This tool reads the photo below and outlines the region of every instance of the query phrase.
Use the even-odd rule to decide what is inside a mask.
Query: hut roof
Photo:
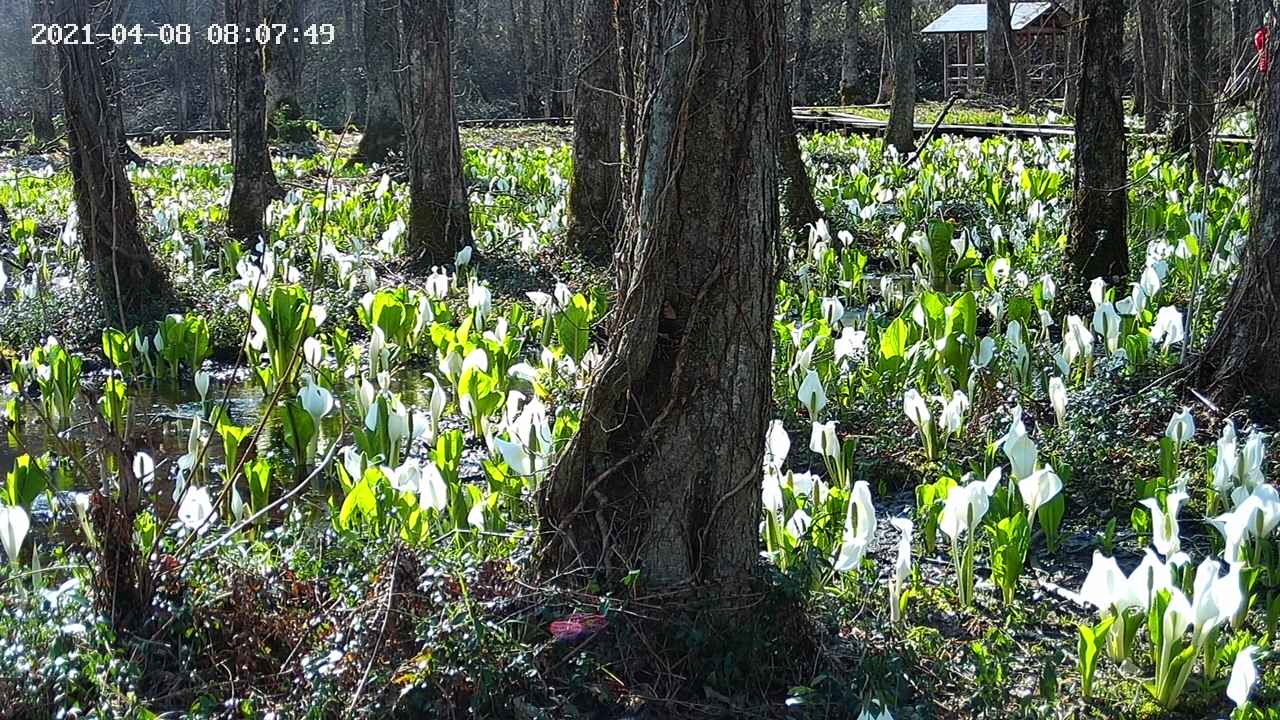
[[[985,33],[987,29],[987,5],[983,3],[957,4],[924,28],[923,33]],[[1038,20],[1053,9],[1054,2],[1016,2],[1011,4],[1012,28],[1016,33]]]

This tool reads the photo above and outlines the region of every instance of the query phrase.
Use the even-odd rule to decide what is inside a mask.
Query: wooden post
[[[949,52],[950,45],[949,41],[950,33],[943,33],[943,82],[944,96],[950,97],[949,84],[949,67],[950,63]]]

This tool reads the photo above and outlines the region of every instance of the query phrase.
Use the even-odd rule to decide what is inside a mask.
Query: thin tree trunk
[[[1170,132],[1170,147],[1175,152],[1189,152],[1191,143],[1191,120],[1189,116],[1190,84],[1190,70],[1187,65],[1190,57],[1188,33],[1188,8],[1191,0],[1167,0],[1166,13],[1168,48],[1166,62],[1165,93],[1168,100],[1171,123]]]
[[[845,105],[850,105],[856,103],[858,78],[859,23],[862,7],[862,0],[844,0],[844,32],[842,50],[840,89],[840,102]]]
[[[791,103],[798,106],[809,105],[808,73],[810,60],[813,8],[813,0],[798,0],[798,13],[796,33],[796,44],[794,60],[791,66]]]
[[[265,236],[265,210],[271,198],[279,195],[279,187],[274,176],[267,140],[267,120],[263,47],[255,43],[239,43],[229,46],[229,70],[234,92],[234,106],[231,112],[233,181],[228,209],[227,232],[229,237],[253,247]],[[262,0],[227,0],[226,17],[229,23],[236,23],[243,27],[255,26],[262,19]]]
[[[1188,81],[1188,109],[1190,144],[1194,165],[1202,178],[1206,176],[1210,167],[1213,139],[1214,100],[1216,84],[1214,66],[1211,60],[1211,50],[1213,34],[1213,13],[1211,0],[1188,0],[1188,55],[1187,59]]]
[[[545,72],[544,86],[547,92],[544,107],[548,117],[562,117],[566,115],[566,105],[567,93],[564,86],[565,53],[563,49],[568,43],[568,30],[565,15],[564,0],[544,0],[543,8],[542,35],[545,58],[544,66]]]
[[[645,588],[695,588],[706,598],[741,590],[749,584],[757,565],[762,443],[771,405],[771,348],[779,227],[775,146],[783,97],[779,5],[771,0],[723,0],[715,3],[667,3],[661,6],[657,77],[646,107],[641,200],[630,212],[628,253],[620,261],[626,270],[607,352],[583,404],[581,427],[539,493],[542,566],[549,573],[580,570],[616,580],[635,567]]]
[[[177,130],[188,130],[190,115],[190,90],[188,81],[191,70],[191,62],[189,45],[175,43],[171,48],[175,111],[174,123]],[[175,0],[175,12],[171,22],[175,24],[188,22],[191,18],[188,0]]]
[[[886,143],[896,148],[900,154],[906,155],[914,151],[914,122],[916,80],[915,65],[916,41],[912,18],[914,0],[886,0],[886,26],[893,50],[892,66],[893,70],[893,85],[892,101],[886,134]]]
[[[1068,9],[1072,18],[1072,22],[1067,34],[1067,57],[1066,78],[1063,102],[1063,113],[1073,116],[1076,111],[1081,65],[1081,23],[1080,0],[1069,0]]]
[[[303,43],[292,43],[287,39],[282,43],[273,42],[265,46],[266,80],[266,106],[269,129],[273,137],[290,140],[304,140],[310,138],[310,133],[301,122],[305,115],[302,99],[302,85],[305,59]],[[263,0],[266,22],[276,25],[282,24],[292,28],[305,26],[305,0]]]
[[[357,108],[357,102],[355,90],[355,82],[343,82],[343,103],[342,110],[344,123],[350,122],[352,118],[356,118]],[[350,36],[356,36],[357,21],[354,0],[341,0],[340,5],[343,31]],[[339,51],[339,64],[344,75],[349,78],[358,71],[349,44],[344,44]]]
[[[56,50],[48,44],[32,44],[33,56],[32,132],[37,142],[46,143],[55,138],[57,132],[54,122],[57,93],[55,72],[57,63]],[[52,0],[32,0],[32,23],[50,24],[52,18]]]
[[[1128,275],[1128,252],[1126,240],[1127,207],[1127,145],[1120,71],[1127,0],[1086,0],[1083,4],[1082,60],[1078,104],[1075,116],[1076,155],[1068,254],[1075,281],[1083,285],[1098,277],[1122,279]]]
[[[124,328],[137,321],[162,314],[169,291],[167,279],[154,260],[139,228],[138,213],[132,189],[112,131],[112,105],[108,100],[105,74],[111,70],[104,65],[103,44],[59,44],[57,49],[77,213],[83,253],[97,286],[105,315]],[[55,0],[54,15],[56,23],[83,25],[91,22],[90,0]]]
[[[1134,61],[1133,80],[1133,114],[1145,116],[1146,112],[1145,106],[1146,102],[1145,77],[1145,64],[1141,49],[1140,29],[1136,28],[1132,38],[1132,45]]]
[[[363,18],[364,58],[367,94],[363,135],[352,160],[368,164],[384,162],[391,153],[401,148],[404,141],[404,130],[401,120],[401,105],[397,75],[400,53],[398,45],[397,18],[399,0],[365,0]]]
[[[1280,73],[1272,71],[1262,76],[1261,97],[1258,104],[1258,140],[1255,146],[1250,208],[1253,208],[1248,238],[1243,250],[1239,272],[1234,281],[1221,316],[1214,323],[1215,329],[1197,365],[1200,382],[1207,385],[1220,406],[1226,408],[1247,395],[1253,395],[1273,413],[1280,412],[1280,346],[1280,187]],[[1272,57],[1280,53],[1280,38],[1273,27],[1267,46]]]
[[[886,31],[882,41],[879,78],[879,85],[876,100],[877,105],[888,104],[893,95],[894,87],[893,58],[891,34],[888,30],[887,18],[886,20]]]
[[[401,91],[404,104],[402,117],[406,119],[407,155],[409,166],[410,212],[408,239],[411,261],[421,266],[442,265],[452,261],[457,251],[472,243],[468,198],[463,176],[462,157],[456,116],[451,59],[451,32],[448,0],[422,0],[400,3],[405,88]]]
[[[1145,94],[1144,107],[1144,120],[1145,130],[1152,133],[1156,132],[1164,120],[1167,104],[1164,94],[1163,73],[1165,61],[1165,45],[1161,30],[1159,0],[1137,0],[1139,38],[1142,60],[1143,85]]]
[[[622,104],[619,98],[620,55],[616,20],[613,2],[588,2],[583,17],[581,43],[584,57],[575,92],[573,155],[573,173],[568,197],[567,243],[589,258],[604,260],[612,256],[622,219],[622,176],[621,172]]]
[[[629,181],[629,177],[635,166],[637,139],[637,108],[639,101],[636,90],[636,76],[635,57],[636,43],[635,20],[636,8],[633,0],[617,0],[615,6],[619,48],[619,64],[620,90],[622,95],[623,135],[624,187]]]
[[[219,48],[211,45],[208,49],[209,57],[208,86],[209,103],[207,116],[209,129],[220,129],[228,127],[228,120],[226,110],[228,100],[227,86],[228,88],[226,58]],[[223,24],[225,19],[225,0],[210,0],[210,26]]]
[[[541,117],[543,113],[539,79],[541,74],[538,49],[536,44],[535,21],[531,6],[531,0],[520,0],[518,25],[513,23],[512,30],[516,35],[512,44],[518,55],[517,65],[521,71],[522,106],[525,118]],[[514,0],[511,1],[514,15]],[[545,18],[541,18],[539,22],[545,22]]]

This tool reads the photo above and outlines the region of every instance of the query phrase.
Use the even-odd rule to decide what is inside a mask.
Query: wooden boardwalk
[[[883,134],[888,122],[839,111],[820,108],[797,107],[793,109],[795,122],[798,127],[822,131],[836,131],[872,135]],[[1068,125],[1036,125],[1007,123],[999,125],[979,125],[941,124],[933,131],[934,136],[943,135],[983,138],[999,136],[1052,139],[1071,138],[1075,135],[1073,127]],[[1253,137],[1233,135],[1219,135],[1215,138],[1218,143],[1230,145],[1253,145]],[[1136,140],[1164,141],[1164,135],[1129,130],[1129,137]],[[916,123],[917,135],[923,135],[933,128],[932,124]]]
[[[801,128],[823,131],[836,131],[869,135],[883,134],[888,122],[823,108],[798,107],[793,109],[795,124]],[[982,138],[998,136],[1052,139],[1071,138],[1074,134],[1073,127],[1066,125],[1008,124],[994,125],[942,124],[932,134]],[[199,130],[173,130],[158,129],[148,132],[128,133],[128,139],[143,146],[159,144],[168,141],[180,143],[191,140],[222,139],[230,137],[230,131],[223,129]],[[460,127],[514,127],[528,125],[568,126],[572,124],[572,117],[550,118],[500,118],[465,120],[459,121]],[[1215,138],[1218,143],[1229,145],[1253,145],[1253,137],[1234,135],[1220,135]],[[1130,139],[1162,142],[1165,136],[1130,130]],[[20,148],[25,139],[0,140],[0,148],[13,149]],[[932,128],[932,124],[916,123],[917,134],[922,136]],[[335,132],[340,132],[341,128],[330,128]]]

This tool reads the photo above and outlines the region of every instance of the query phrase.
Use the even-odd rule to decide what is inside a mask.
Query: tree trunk
[[[1145,130],[1150,133],[1157,132],[1164,119],[1167,106],[1162,78],[1165,60],[1165,43],[1161,32],[1159,0],[1137,0],[1139,39],[1142,61],[1143,84],[1145,93],[1144,108],[1144,122]]]
[[[1124,124],[1121,72],[1123,29],[1127,0],[1086,0],[1083,4],[1082,60],[1077,110],[1075,115],[1076,161],[1073,183],[1073,202],[1068,252],[1075,283],[1086,284],[1096,277],[1123,279],[1128,275],[1128,252],[1126,240],[1127,206],[1127,142]]]
[[[532,11],[531,0],[520,0],[519,13],[519,22],[512,25],[512,45],[517,54],[517,66],[520,70],[519,86],[522,93],[521,104],[524,116],[531,118],[543,116],[543,109],[539,79],[541,75],[538,46],[535,42],[535,17]],[[515,17],[515,0],[511,0],[512,13]],[[537,21],[545,23],[545,17]]]
[[[208,125],[210,129],[220,129],[229,127],[226,109],[228,100],[227,93],[228,84],[226,58],[219,48],[210,45],[209,50],[208,95]],[[210,25],[223,25],[225,18],[225,0],[211,0]]]
[[[636,4],[631,0],[617,0],[615,6],[619,48],[619,67],[620,89],[622,96],[623,134],[622,138],[623,146],[622,156],[624,165],[624,186],[628,185],[631,173],[635,165],[637,141],[637,107],[639,102],[636,89],[636,77],[635,56],[637,39],[635,29]]]
[[[1133,114],[1142,116],[1146,115],[1145,65],[1141,50],[1140,30],[1136,30],[1133,36],[1133,55],[1134,59],[1133,82]]]
[[[542,31],[543,48],[545,55],[544,67],[545,71],[544,86],[547,94],[544,104],[547,117],[563,117],[567,115],[566,106],[567,93],[564,86],[565,55],[563,50],[568,41],[567,23],[565,16],[564,0],[543,0]]]
[[[844,32],[842,50],[840,89],[840,102],[845,105],[855,104],[857,97],[858,73],[859,23],[862,7],[862,0],[844,0],[845,13],[844,18]]]
[[[280,194],[274,175],[267,140],[267,123],[263,47],[255,43],[242,42],[229,46],[229,71],[234,91],[234,106],[231,112],[233,180],[232,191],[229,203],[227,227],[228,236],[252,247],[267,234],[264,225],[266,208],[271,198]],[[226,13],[227,21],[245,27],[256,26],[262,19],[262,0],[227,0]]]
[[[166,277],[153,258],[139,228],[138,213],[130,183],[112,131],[112,106],[107,97],[103,51],[104,41],[93,44],[59,44],[57,48],[76,205],[83,255],[96,282],[105,315],[125,328],[135,322],[162,314],[169,291]],[[54,19],[59,24],[89,25],[91,17],[90,0],[55,0]]]
[[[456,119],[451,60],[451,32],[448,0],[422,0],[400,3],[405,88],[401,92],[404,105],[402,117],[406,119],[407,151],[411,203],[408,238],[411,261],[423,266],[442,265],[452,261],[457,251],[472,242],[468,199],[463,174],[462,155]]]
[[[48,44],[32,44],[33,63],[32,132],[37,142],[46,143],[54,139],[57,133],[54,120],[57,91],[55,84],[55,68],[57,61],[55,49]],[[32,0],[32,22],[50,24],[52,17],[51,0]]]
[[[1187,65],[1190,55],[1188,47],[1188,8],[1190,0],[1167,0],[1166,13],[1168,48],[1166,60],[1165,94],[1168,99],[1171,124],[1169,142],[1171,150],[1177,153],[1189,152],[1191,139],[1190,117],[1188,112],[1190,71]]]
[[[880,105],[888,104],[893,96],[894,86],[893,59],[891,32],[888,28],[887,15],[886,13],[886,31],[882,41],[878,89],[875,104]]]
[[[1074,115],[1078,99],[1079,77],[1081,65],[1081,44],[1080,29],[1081,25],[1080,0],[1068,0],[1068,10],[1072,18],[1072,22],[1067,33],[1067,59],[1063,105],[1063,112],[1068,115]]]
[[[1219,406],[1226,408],[1246,395],[1253,395],[1273,413],[1280,412],[1280,345],[1280,243],[1280,73],[1272,71],[1262,76],[1261,96],[1258,105],[1258,140],[1255,147],[1249,236],[1242,253],[1241,264],[1221,315],[1214,323],[1215,331],[1210,338],[1199,361],[1198,372],[1200,382],[1207,384]],[[1273,58],[1280,52],[1280,39],[1273,27],[1267,48]]]
[[[798,0],[798,13],[796,33],[796,43],[794,60],[791,66],[791,104],[799,106],[804,106],[809,104],[808,82],[807,77],[810,60],[813,10],[813,0]]]
[[[907,155],[914,150],[914,119],[916,80],[915,65],[916,41],[912,18],[914,0],[886,0],[886,23],[893,50],[892,66],[893,70],[893,86],[892,101],[886,134],[886,142],[896,148],[900,154]]]
[[[1214,66],[1211,60],[1211,50],[1213,35],[1213,16],[1211,0],[1188,0],[1188,34],[1186,67],[1188,72],[1188,103],[1187,114],[1189,119],[1190,147],[1194,164],[1201,178],[1206,177],[1210,167],[1213,144],[1213,134],[1214,100],[1216,84]]]
[[[1253,77],[1253,73],[1249,72],[1250,63],[1256,55],[1253,35],[1262,24],[1263,18],[1259,0],[1230,0],[1230,52],[1226,53],[1224,59],[1224,70],[1229,78],[1240,77],[1242,73],[1247,77]]]
[[[172,67],[175,109],[174,125],[177,130],[188,130],[190,114],[190,90],[188,81],[191,71],[190,45],[175,43],[170,47]],[[187,0],[175,0],[174,4],[175,10],[171,21],[174,24],[190,22],[191,17]]]
[[[696,588],[705,597],[745,589],[758,562],[761,467],[764,434],[771,407],[772,326],[779,246],[776,144],[783,96],[779,4],[770,0],[721,0],[717,2],[674,2],[661,5],[657,76],[645,110],[641,201],[630,210],[623,280],[606,355],[584,402],[581,427],[539,492],[542,566],[549,573],[581,570],[615,581],[636,568],[643,588]]]
[[[302,98],[302,86],[305,56],[303,50],[305,44],[288,42],[287,41],[265,45],[266,88],[266,109],[271,137],[294,141],[310,139],[310,133],[301,122],[304,117]],[[305,26],[305,0],[263,0],[266,22],[276,25],[282,24],[292,28]]]
[[[779,160],[782,184],[783,225],[791,230],[795,238],[807,238],[807,228],[817,222],[822,216],[813,195],[811,183],[798,142],[797,132],[789,105],[784,105],[780,112]]]
[[[621,172],[622,104],[619,99],[619,75],[621,64],[615,13],[613,2],[587,2],[583,19],[581,41],[583,59],[574,96],[573,172],[568,197],[567,243],[585,256],[598,260],[610,259],[621,226],[622,214],[622,176]]]
[[[404,141],[404,130],[401,120],[401,110],[396,73],[400,55],[397,15],[398,0],[365,0],[363,15],[363,45],[367,95],[364,132],[352,160],[368,164],[384,162],[393,151],[400,149]]]
[[[1015,60],[1012,52],[1014,47],[1010,4],[1008,0],[986,0],[987,12],[987,27],[985,35],[985,74],[984,89],[987,94],[1000,98],[1008,98],[1011,94]]]

